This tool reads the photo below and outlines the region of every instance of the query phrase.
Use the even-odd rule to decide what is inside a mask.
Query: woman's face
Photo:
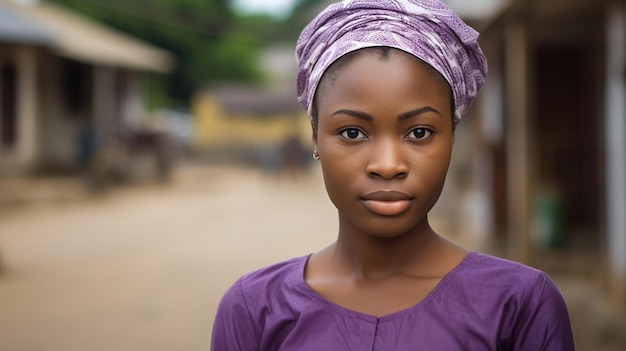
[[[415,231],[428,225],[427,214],[438,199],[444,184],[454,139],[450,106],[450,91],[442,77],[417,58],[398,50],[391,50],[384,58],[380,50],[366,49],[330,76],[323,79],[319,87],[316,99],[318,114],[318,122],[313,134],[313,141],[319,153],[327,192],[339,212],[340,230],[356,231],[378,237],[393,237]]]

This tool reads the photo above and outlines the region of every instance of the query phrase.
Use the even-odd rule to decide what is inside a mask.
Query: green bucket
[[[555,193],[542,193],[535,200],[533,212],[533,225],[534,237],[539,245],[546,248],[553,248],[562,246],[565,240],[564,233],[564,223],[563,212],[564,202],[561,196]]]

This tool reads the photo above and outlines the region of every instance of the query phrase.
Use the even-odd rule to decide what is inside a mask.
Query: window
[[[80,114],[88,112],[88,109],[91,104],[91,96],[92,92],[91,85],[92,78],[91,73],[91,68],[83,63],[71,60],[64,60],[63,73],[62,81],[65,100],[65,106],[67,111]]]
[[[15,146],[17,139],[17,70],[14,64],[4,63],[0,67],[0,144],[2,148],[9,149],[13,148]]]

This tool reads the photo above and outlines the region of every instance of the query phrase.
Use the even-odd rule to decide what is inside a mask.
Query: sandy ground
[[[4,269],[0,279],[0,351],[71,351],[208,350],[214,313],[219,299],[227,287],[243,273],[276,261],[313,252],[329,244],[336,234],[335,211],[325,194],[319,174],[295,182],[279,181],[248,170],[185,167],[172,185],[164,187],[150,184],[117,190],[94,199],[81,198],[80,184],[69,182],[45,185],[61,195],[62,201],[53,201],[53,196],[39,196],[33,204],[16,203],[12,206],[0,206],[0,255]],[[577,316],[574,325],[580,350],[624,350],[622,319],[609,314],[593,295],[598,291],[574,279],[556,279]],[[6,187],[16,194],[28,184],[17,181]]]
[[[5,271],[0,281],[0,351],[47,350],[69,351],[126,350],[207,350],[216,304],[226,288],[240,275],[247,271],[278,260],[309,253],[331,242],[336,226],[334,214],[319,182],[309,181],[298,184],[281,184],[269,179],[235,170],[193,169],[185,174],[184,179],[166,188],[146,186],[114,192],[95,200],[56,203],[44,202],[35,206],[23,206],[0,214],[0,248]],[[66,191],[77,191],[70,186]]]

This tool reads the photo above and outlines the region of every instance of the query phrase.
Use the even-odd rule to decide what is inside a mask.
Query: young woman
[[[213,332],[212,350],[382,350],[574,350],[567,308],[555,285],[544,273],[522,265],[475,252],[469,252],[440,237],[429,225],[428,213],[441,194],[450,160],[456,126],[486,78],[486,61],[477,43],[478,34],[438,0],[348,0],[329,6],[301,33],[296,54],[299,61],[298,96],[311,118],[316,157],[321,163],[327,191],[339,214],[338,240],[322,251],[267,267],[240,278],[225,294],[219,308]]]

